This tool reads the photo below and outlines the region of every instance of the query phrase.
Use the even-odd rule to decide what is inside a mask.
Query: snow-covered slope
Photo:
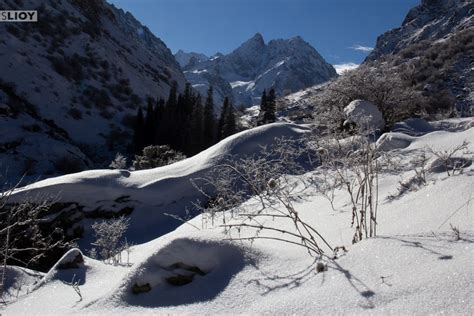
[[[277,95],[282,96],[326,81],[337,76],[333,67],[325,61],[319,53],[299,36],[289,39],[282,39],[272,40],[266,44],[261,34],[258,33],[228,55],[219,54],[207,60],[197,61],[187,64],[183,69],[186,77],[201,94],[205,95],[208,88],[211,84],[215,89],[217,107],[221,104],[225,96],[231,97],[236,105],[250,106],[258,103],[264,89],[275,88]]]
[[[159,98],[168,96],[170,86],[176,81],[180,88],[184,87],[185,78],[177,62],[166,45],[130,14],[118,9],[104,1],[54,0],[25,0],[21,1],[2,1],[2,10],[38,10],[39,21],[35,23],[0,23],[0,133],[0,159],[3,163],[0,174],[8,168],[9,178],[20,177],[25,171],[37,175],[61,174],[65,172],[56,166],[61,159],[72,160],[71,165],[84,168],[84,161],[106,164],[117,151],[124,151],[129,142],[116,140],[130,137],[132,120],[140,104],[144,105],[148,97]],[[56,125],[54,133],[62,132],[63,138],[55,137],[47,125]],[[39,147],[30,150],[31,143],[42,143]]]
[[[191,180],[201,177],[214,166],[223,162],[231,156],[237,159],[246,155],[258,154],[261,150],[261,146],[271,144],[281,137],[292,139],[297,139],[310,130],[305,127],[292,124],[276,123],[244,131],[231,136],[202,152],[192,157],[167,166],[146,170],[137,171],[117,170],[94,170],[43,180],[20,189],[12,197],[12,201],[24,199],[26,197],[53,197],[59,202],[65,204],[53,215],[52,219],[60,216],[69,214],[75,219],[71,222],[75,227],[79,226],[84,228],[84,238],[80,244],[88,247],[92,237],[90,225],[97,212],[122,212],[126,213],[132,211],[129,241],[137,243],[145,242],[169,232],[179,225],[179,221],[163,214],[167,213],[186,218],[186,208],[191,208],[191,203],[203,198],[202,194],[192,185]]]
[[[354,245],[350,245],[353,229],[350,224],[351,212],[348,198],[343,191],[336,191],[335,207],[338,211],[332,211],[328,201],[315,192],[311,197],[294,202],[298,214],[322,233],[333,246],[345,246],[348,250],[337,259],[327,261],[327,271],[317,273],[315,260],[301,247],[272,240],[257,239],[252,243],[223,241],[226,236],[220,226],[203,228],[203,219],[200,215],[189,222],[201,230],[185,224],[165,236],[134,247],[131,253],[131,267],[121,266],[113,267],[86,257],[85,268],[48,272],[51,277],[41,287],[10,305],[3,311],[6,315],[27,314],[226,314],[373,314],[420,315],[431,314],[472,315],[474,311],[472,300],[474,268],[472,264],[474,229],[472,201],[474,185],[472,164],[465,168],[463,173],[449,177],[444,173],[433,172],[428,175],[428,183],[395,199],[387,198],[397,191],[398,181],[414,175],[409,163],[427,145],[437,150],[448,150],[465,140],[470,141],[469,150],[474,151],[474,128],[462,121],[450,120],[437,126],[450,126],[450,131],[436,131],[420,136],[412,136],[406,147],[392,152],[394,158],[402,159],[406,168],[381,174],[379,180],[378,237],[364,240]],[[187,267],[198,267],[202,273],[195,276],[191,283],[183,286],[171,286],[164,279],[181,272]],[[269,217],[264,224],[291,230],[293,225],[283,219]],[[83,298],[82,302],[68,283],[74,275],[82,277],[79,286]],[[151,289],[148,293],[132,294],[133,286],[149,283]],[[449,225],[459,228],[459,241]]]

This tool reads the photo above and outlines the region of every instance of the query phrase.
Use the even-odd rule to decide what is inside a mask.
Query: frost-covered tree
[[[203,124],[204,124],[203,138],[204,146],[209,147],[215,143],[215,124],[214,107],[213,94],[213,90],[212,86],[208,89],[208,93],[204,109],[204,120]]]
[[[170,164],[181,160],[186,158],[186,156],[180,152],[170,148],[170,146],[166,145],[159,146],[148,146],[143,149],[142,155],[136,155],[133,162],[133,166],[135,170],[149,169],[158,167]]]
[[[97,240],[91,244],[98,248],[98,253],[103,260],[110,262],[113,264],[117,264],[121,263],[121,259],[120,255],[127,243],[122,240],[129,226],[129,219],[123,216],[118,218],[99,222],[95,222],[92,226],[96,239]]]
[[[112,169],[126,169],[127,165],[127,158],[120,153],[117,153],[114,159],[110,164],[109,167]]]

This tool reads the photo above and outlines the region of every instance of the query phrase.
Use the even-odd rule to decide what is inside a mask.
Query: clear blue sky
[[[359,63],[366,57],[368,51],[353,49],[359,46],[374,47],[378,35],[389,29],[400,26],[409,9],[419,4],[421,0],[106,0],[116,6],[132,13],[141,23],[145,25],[157,36],[162,39],[174,54],[178,49],[203,53],[209,56],[218,52],[229,53],[257,32],[261,33],[266,41],[277,38],[288,38],[299,35],[316,48],[325,59],[332,64]]]

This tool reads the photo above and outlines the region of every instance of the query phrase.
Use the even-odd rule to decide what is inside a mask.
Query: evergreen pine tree
[[[154,102],[152,98],[149,98],[148,101],[146,113],[145,123],[144,128],[144,140],[145,146],[153,145],[154,141],[156,123],[155,119],[155,115],[153,106],[153,102]]]
[[[224,138],[224,128],[225,122],[229,108],[229,101],[228,97],[225,97],[224,102],[222,107],[220,116],[217,127],[217,140],[220,140]]]
[[[275,89],[271,88],[266,98],[266,102],[265,111],[263,117],[264,124],[272,123],[276,121],[276,113],[275,115],[276,109],[276,100]]]
[[[163,145],[164,143],[164,136],[166,132],[163,127],[164,127],[165,121],[164,123],[165,107],[165,101],[161,98],[157,103],[155,106],[154,111],[155,120],[156,124],[154,139],[154,143],[157,145]]]
[[[191,118],[193,111],[195,101],[195,97],[192,90],[191,84],[187,83],[184,90],[182,98],[181,105],[179,109],[180,113],[178,116],[179,121],[175,124],[179,127],[178,134],[180,142],[177,149],[187,155],[191,154],[190,142],[192,137],[191,132]]]
[[[272,87],[267,95],[265,89],[263,92],[261,100],[260,112],[259,117],[257,121],[257,125],[261,125],[271,123],[276,121],[276,98],[275,91]]]
[[[183,95],[183,104],[184,106],[182,110],[184,120],[188,120],[191,117],[195,100],[194,95],[192,91],[191,85],[190,83],[186,83],[186,84]]]
[[[138,110],[135,122],[134,131],[134,137],[133,141],[134,149],[134,153],[136,154],[140,153],[145,146],[144,139],[145,135],[144,126],[145,122],[143,112],[141,106],[140,106]]]
[[[205,105],[204,109],[203,136],[203,143],[205,148],[209,147],[215,143],[215,124],[214,109],[213,94],[213,90],[212,85],[208,91]]]
[[[166,105],[167,108],[173,108],[176,106],[177,102],[177,83],[175,82],[173,82],[172,86],[171,86],[168,99]]]
[[[225,138],[236,133],[237,129],[236,122],[235,112],[233,107],[232,104],[229,104],[226,115],[225,116],[223,128],[222,133],[222,138]]]
[[[267,102],[267,98],[266,91],[265,88],[262,94],[260,106],[260,111],[259,116],[257,121],[257,125],[259,126],[265,124],[263,118],[265,111],[266,113]]]
[[[189,145],[190,147],[190,155],[196,154],[202,150],[204,146],[203,143],[203,110],[202,103],[200,94],[195,98],[195,103],[193,109],[193,113],[191,118],[190,127],[190,134],[191,136]]]
[[[173,81],[170,91],[168,99],[166,103],[165,108],[162,127],[160,128],[163,132],[162,137],[162,144],[171,144],[175,141],[174,128],[174,123],[176,120],[176,109],[178,101],[177,83]]]

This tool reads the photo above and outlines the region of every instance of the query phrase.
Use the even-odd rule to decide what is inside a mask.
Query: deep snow
[[[463,173],[449,177],[444,172],[428,174],[428,184],[393,199],[387,198],[397,192],[398,182],[409,178],[415,173],[409,161],[427,146],[440,150],[447,150],[467,140],[471,153],[464,156],[472,160],[474,130],[466,120],[451,120],[432,125],[434,130],[441,126],[451,126],[453,131],[434,131],[425,135],[405,137],[403,147],[386,141],[384,150],[391,150],[392,156],[400,160],[403,167],[381,175],[379,181],[380,199],[377,237],[351,245],[353,230],[350,226],[351,214],[346,193],[336,191],[335,207],[337,211],[332,211],[328,201],[315,193],[309,198],[294,203],[299,214],[321,232],[333,246],[345,246],[348,251],[336,260],[325,261],[328,266],[328,271],[316,273],[316,262],[300,247],[269,240],[257,240],[252,244],[226,241],[221,227],[203,227],[203,217],[198,216],[189,222],[195,226],[185,224],[167,234],[134,247],[130,259],[132,266],[112,266],[86,257],[84,269],[62,270],[61,278],[52,277],[35,291],[20,298],[1,312],[7,315],[20,314],[136,314],[140,313],[230,314],[254,314],[258,313],[291,314],[452,314],[472,315],[474,311],[473,296],[474,223],[472,210],[474,186],[474,169],[472,165],[463,168]],[[158,185],[164,174],[189,174],[204,164],[214,162],[212,153],[225,152],[229,143],[236,142],[242,145],[251,140],[244,132],[226,142],[220,143],[195,157],[167,167],[130,173],[128,177],[122,175],[125,171],[93,171],[47,180],[30,186],[22,190],[46,191],[64,186],[62,199],[72,198],[75,191],[78,198],[85,194],[89,199],[97,188],[106,187],[100,194],[116,190],[133,190],[136,198],[153,199],[162,187]],[[176,263],[199,267],[206,274],[195,275],[192,283],[179,287],[172,287],[164,279],[175,272]],[[67,281],[75,275],[81,274],[80,290],[83,297],[82,302]],[[131,292],[134,284],[151,283],[151,292],[136,295]],[[297,131],[297,127],[279,124],[249,131],[251,136],[276,127]],[[265,224],[292,229],[291,223],[276,217]],[[450,224],[459,229],[461,240],[456,240]],[[135,216],[135,220],[149,221],[153,218]],[[304,177],[314,176],[312,171]],[[398,132],[390,135],[404,135]]]

